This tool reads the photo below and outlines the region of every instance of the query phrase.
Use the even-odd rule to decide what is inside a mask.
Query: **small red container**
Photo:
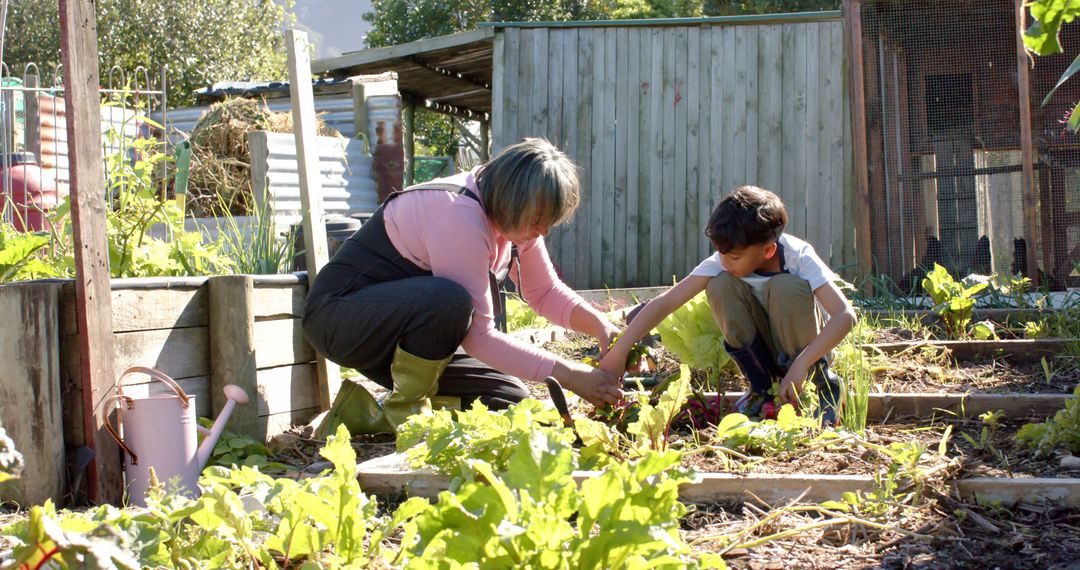
[[[34,153],[9,153],[0,160],[0,195],[3,201],[2,206],[5,212],[5,218],[10,218],[16,229],[22,231],[36,231],[49,229],[47,214],[58,205],[58,192],[55,178],[44,176]]]

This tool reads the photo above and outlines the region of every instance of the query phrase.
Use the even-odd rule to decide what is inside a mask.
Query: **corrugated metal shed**
[[[377,207],[376,183],[371,174],[372,157],[365,152],[363,140],[330,137],[318,137],[323,209],[326,213],[345,215],[374,212]],[[300,221],[301,206],[295,142],[294,135],[256,131],[248,134],[252,158],[251,169],[253,186],[257,199],[261,202],[268,192],[274,202],[277,225],[283,231],[289,226]]]

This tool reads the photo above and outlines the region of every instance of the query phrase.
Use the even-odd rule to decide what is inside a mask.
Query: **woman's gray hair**
[[[568,156],[544,138],[526,138],[521,142],[508,147],[481,168],[475,178],[487,215],[500,230],[522,229],[535,222],[554,227],[570,218],[580,202],[578,168]]]

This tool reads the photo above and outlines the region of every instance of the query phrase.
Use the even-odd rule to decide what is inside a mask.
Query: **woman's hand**
[[[553,375],[562,385],[596,406],[601,406],[618,402],[622,398],[621,383],[619,377],[613,375],[600,368],[594,368],[587,365],[558,360],[553,370]]]
[[[594,334],[598,341],[600,349],[601,357],[605,356],[621,331],[606,319],[601,319],[598,325],[598,329]]]

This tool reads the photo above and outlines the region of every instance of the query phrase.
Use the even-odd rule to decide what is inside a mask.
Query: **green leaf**
[[[1042,101],[1041,106],[1045,107],[1053,94],[1067,80],[1078,71],[1080,71],[1080,55],[1078,55],[1062,75],[1054,86],[1046,95]]]

